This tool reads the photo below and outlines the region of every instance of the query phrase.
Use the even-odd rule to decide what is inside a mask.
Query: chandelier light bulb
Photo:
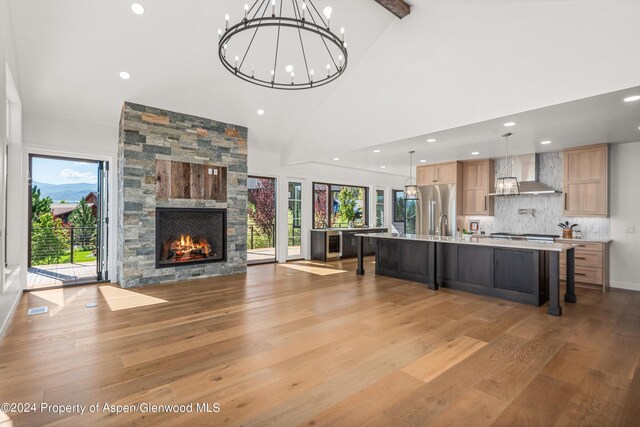
[[[218,29],[219,40],[221,40],[222,32],[222,30],[220,29]]]
[[[310,82],[313,82],[314,71],[312,68],[309,73],[310,77]]]
[[[290,73],[291,72],[293,71],[293,67],[292,65],[288,65],[285,67],[285,71]]]
[[[275,8],[276,2],[275,0],[271,0],[272,10],[272,16],[275,16]]]
[[[235,67],[236,69],[238,68],[238,64],[239,58],[236,54],[235,59]]]
[[[344,27],[341,27],[340,31],[342,39],[343,43],[344,41],[344,37],[345,31]]]
[[[291,83],[293,86],[294,82],[294,73],[295,72],[291,71]]]
[[[226,14],[225,17],[225,30],[228,30],[229,26],[229,22],[230,18],[229,14]]]
[[[306,4],[307,3],[303,1],[301,8],[302,10],[302,19],[304,22],[305,18],[305,13],[307,8]]]
[[[251,76],[253,79],[254,75],[254,66],[252,63],[251,70]]]
[[[249,5],[247,4],[244,5],[245,16],[245,20],[247,19],[247,15],[249,10]]]
[[[330,26],[330,22],[332,10],[333,9],[329,6],[328,6],[324,8],[323,13],[327,19],[327,28],[331,27]]]

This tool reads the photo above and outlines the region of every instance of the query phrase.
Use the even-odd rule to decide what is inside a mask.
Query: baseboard
[[[610,287],[613,288],[627,289],[628,290],[640,291],[640,283],[625,282],[617,281],[611,281],[610,283]]]
[[[16,295],[15,299],[12,304],[10,309],[0,328],[0,339],[3,337],[7,329],[18,304],[21,298],[22,294],[22,292],[17,292]]]

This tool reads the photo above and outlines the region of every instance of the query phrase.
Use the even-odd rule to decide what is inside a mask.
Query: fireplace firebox
[[[226,209],[197,208],[156,208],[156,268],[173,267],[173,266],[226,261]]]

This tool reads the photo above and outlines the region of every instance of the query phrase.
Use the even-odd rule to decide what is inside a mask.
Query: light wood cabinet
[[[437,174],[436,173],[436,166],[419,166],[416,170],[416,179],[417,185],[428,185],[435,184]]]
[[[420,166],[416,167],[416,179],[417,185],[448,184],[454,184],[458,182],[458,177],[460,169],[460,162],[448,162],[448,163]]]
[[[564,150],[564,216],[608,216],[608,144],[597,145]]]
[[[575,261],[575,276],[576,286],[583,287],[600,289],[604,292],[609,286],[609,245],[605,242],[583,242],[573,239],[556,239],[557,243],[573,244],[575,249],[574,259]],[[566,280],[566,253],[562,253],[560,259],[560,276],[561,280]]]
[[[494,190],[494,161],[489,159],[484,160],[472,161],[463,162],[463,178],[462,182],[463,202],[463,215],[485,215],[490,216],[494,215],[494,199],[488,195]]]

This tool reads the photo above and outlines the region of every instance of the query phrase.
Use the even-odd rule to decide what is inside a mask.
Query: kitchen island
[[[574,246],[569,244],[547,243],[480,238],[462,239],[425,235],[413,235],[389,233],[358,234],[358,275],[364,275],[364,263],[363,238],[375,239],[376,249],[376,274],[425,283],[431,289],[436,290],[441,286],[533,305],[540,306],[549,301],[548,314],[561,316],[560,297],[560,270],[559,259],[561,253],[566,253],[566,269],[567,273],[565,302],[576,302],[574,287]]]

